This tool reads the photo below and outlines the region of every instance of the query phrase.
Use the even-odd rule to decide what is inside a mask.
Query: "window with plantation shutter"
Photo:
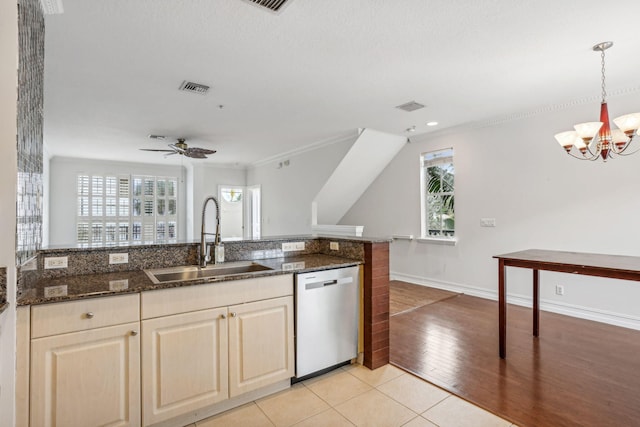
[[[79,246],[125,245],[132,244],[171,243],[177,241],[177,186],[178,182],[176,177],[133,176],[104,176],[81,174],[77,176],[77,207],[76,238]]]

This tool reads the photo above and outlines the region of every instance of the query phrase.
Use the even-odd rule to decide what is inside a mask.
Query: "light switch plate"
[[[128,263],[128,253],[110,253],[109,256],[109,264],[123,264]]]
[[[66,256],[62,257],[45,257],[44,262],[44,268],[47,269],[56,269],[67,268],[68,266],[68,258],[69,257]]]
[[[330,250],[337,250],[335,251],[339,250],[339,243],[337,242],[330,242]]]
[[[496,219],[494,218],[481,218],[480,222],[480,226],[483,227],[496,227]]]

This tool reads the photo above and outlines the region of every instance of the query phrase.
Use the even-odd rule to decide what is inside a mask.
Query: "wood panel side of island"
[[[364,247],[364,365],[370,369],[375,369],[389,363],[389,242],[380,243],[366,242]]]

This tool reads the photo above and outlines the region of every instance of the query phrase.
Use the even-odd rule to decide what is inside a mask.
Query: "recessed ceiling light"
[[[410,127],[404,130],[407,132],[414,132],[416,131],[416,127],[415,125]]]
[[[434,126],[438,125],[438,122],[436,121],[432,121],[430,122],[429,123],[428,121],[427,126]]]

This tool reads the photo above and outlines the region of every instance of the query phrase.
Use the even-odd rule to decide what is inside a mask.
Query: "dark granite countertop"
[[[322,270],[360,265],[361,261],[320,254],[310,254],[283,258],[263,259],[254,261],[273,269],[254,273],[214,278],[156,284],[151,281],[144,271],[127,271],[96,274],[72,275],[38,280],[34,287],[25,291],[17,300],[18,306],[64,301],[126,293],[134,293],[158,289],[187,286],[192,286],[200,284],[260,277]]]
[[[0,314],[1,314],[9,307],[9,303],[5,301],[6,302],[0,302]]]
[[[344,236],[320,234],[309,234],[305,235],[293,235],[271,236],[255,239],[246,238],[223,240],[223,243],[262,243],[310,239],[333,240],[337,241],[363,243],[366,242],[372,243],[391,242],[393,239],[389,237],[364,237]],[[39,252],[45,254],[51,252],[57,253],[64,252],[83,252],[89,250],[94,251],[99,250],[110,251],[129,248],[161,248],[175,246],[199,245],[201,240],[188,241],[184,240],[171,243],[133,244],[94,246],[53,245],[39,249]]]

